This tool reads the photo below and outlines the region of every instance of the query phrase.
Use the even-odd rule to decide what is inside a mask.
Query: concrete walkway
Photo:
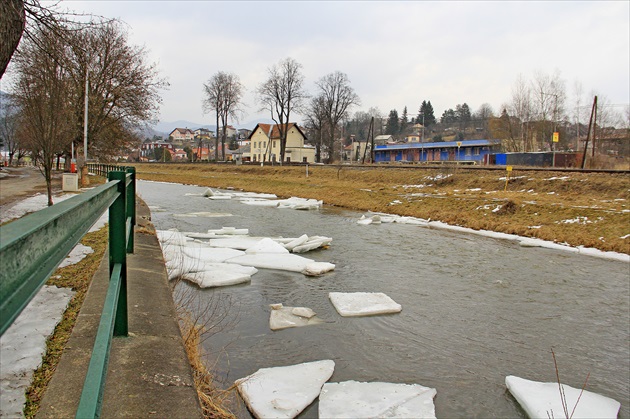
[[[105,418],[113,417],[188,418],[202,417],[201,409],[193,382],[192,373],[185,351],[169,286],[161,250],[150,221],[150,211],[144,202],[138,199],[134,254],[128,255],[128,293],[129,337],[114,338],[111,349],[101,416]],[[75,417],[99,322],[109,279],[107,254],[106,253],[88,291],[70,339],[51,381],[43,397],[37,417]]]

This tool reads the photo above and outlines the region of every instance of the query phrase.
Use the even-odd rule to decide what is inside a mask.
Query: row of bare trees
[[[287,58],[268,68],[268,77],[257,89],[257,95],[261,106],[260,111],[269,112],[271,118],[275,123],[279,132],[280,150],[280,162],[284,162],[288,131],[292,116],[299,114],[304,116],[310,129],[316,133],[316,160],[320,163],[324,151],[330,161],[334,142],[339,132],[341,122],[347,115],[352,106],[361,104],[359,97],[354,91],[346,74],[338,71],[329,74],[316,81],[316,93],[310,96],[305,89],[301,64],[291,58]],[[223,127],[222,138],[222,153],[221,158],[225,159],[226,126],[229,118],[237,119],[242,114],[241,103],[244,88],[237,75],[218,72],[204,84],[204,98],[202,104],[204,112],[215,112],[218,126],[220,121]],[[216,148],[218,161],[218,135]]]
[[[108,159],[139,142],[136,132],[139,127],[156,117],[161,102],[160,91],[169,85],[159,77],[156,65],[148,63],[146,51],[141,47],[129,44],[126,30],[119,21],[109,20],[87,25],[56,21],[54,25],[40,25],[30,29],[29,36],[23,39],[17,52],[12,58],[14,77],[8,101],[11,105],[3,115],[2,133],[9,150],[27,150],[44,175],[49,189],[49,205],[53,205],[50,190],[55,157],[65,156],[68,163],[71,159],[71,150],[83,146],[87,133],[89,158]]]

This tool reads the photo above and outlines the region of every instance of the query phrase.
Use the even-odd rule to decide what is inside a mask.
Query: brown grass
[[[193,370],[193,376],[198,396],[201,403],[203,416],[207,418],[236,419],[236,415],[231,412],[228,407],[230,398],[234,389],[221,390],[216,387],[214,383],[213,375],[208,369],[205,362],[201,344],[202,336],[204,331],[202,326],[196,323],[188,316],[184,316],[180,321],[185,347],[190,364]]]
[[[630,233],[630,175],[624,174],[513,170],[505,192],[505,172],[501,171],[446,167],[442,168],[386,169],[370,169],[346,166],[309,166],[307,178],[305,167],[194,164],[142,164],[136,166],[138,179],[174,182],[219,188],[232,188],[264,193],[274,193],[281,197],[299,196],[305,198],[321,199],[326,204],[362,211],[375,211],[442,221],[475,229],[484,229],[532,237],[576,246],[582,245],[606,251],[630,253],[630,238],[620,239]],[[508,204],[509,210],[493,212],[498,206]],[[572,225],[564,220],[580,220]],[[394,200],[399,200],[402,204],[390,205]]]

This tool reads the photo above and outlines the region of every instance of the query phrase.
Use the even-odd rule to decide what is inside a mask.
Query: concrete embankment
[[[202,416],[199,402],[194,385],[192,372],[183,344],[161,250],[150,221],[150,211],[144,202],[138,199],[134,254],[128,255],[128,317],[129,337],[114,338],[111,347],[101,417],[137,417],[166,418],[183,417],[190,418]],[[108,269],[108,257],[106,253],[93,279],[64,354],[43,397],[37,417],[75,417],[97,330],[109,280]]]

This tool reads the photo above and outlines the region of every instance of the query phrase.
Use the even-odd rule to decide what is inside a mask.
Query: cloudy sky
[[[581,83],[585,104],[592,101],[591,93],[602,95],[612,104],[627,104],[630,100],[630,1],[523,1],[489,2],[425,1],[295,1],[87,1],[65,0],[60,4],[65,8],[121,19],[128,24],[130,43],[146,46],[150,60],[157,63],[161,74],[170,82],[170,89],[164,92],[160,121],[186,120],[211,125],[215,117],[201,112],[202,84],[218,71],[234,72],[247,89],[244,99],[246,114],[241,123],[269,116],[260,112],[255,93],[256,87],[265,80],[268,68],[288,56],[302,64],[307,90],[314,92],[316,79],[337,70],[347,74],[362,103],[356,110],[377,107],[385,114],[396,108],[400,114],[406,105],[410,115],[416,115],[422,100],[430,100],[438,118],[444,110],[466,101],[474,112],[482,103],[488,103],[497,111],[510,100],[512,88],[519,74],[530,81],[536,72],[553,73],[557,71],[566,84],[567,96],[572,99],[576,82]]]

